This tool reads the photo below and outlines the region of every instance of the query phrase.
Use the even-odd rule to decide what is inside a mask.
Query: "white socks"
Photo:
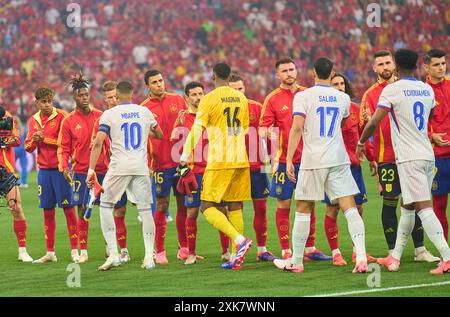
[[[418,214],[422,222],[424,230],[441,255],[444,261],[450,261],[450,250],[448,244],[444,238],[442,225],[441,225],[432,208],[426,208],[421,210]]]
[[[145,251],[145,258],[153,258],[153,254],[155,237],[155,225],[153,217],[151,211],[151,209],[138,209],[140,217],[141,217],[142,221],[142,228],[143,236]]]
[[[356,254],[356,262],[357,264],[362,261],[367,261],[365,245],[365,229],[363,221],[361,217],[358,212],[357,208],[353,207],[345,211],[344,214],[347,220],[348,224],[348,229],[353,242]]]
[[[113,215],[113,204],[101,203],[100,206],[100,217],[101,227],[103,235],[108,247],[110,256],[114,258],[118,257],[117,245],[116,236],[116,228]]]
[[[409,210],[401,207],[401,214],[400,219],[398,224],[397,235],[394,249],[391,255],[396,259],[400,260],[405,247],[412,232],[415,224],[415,210]]]
[[[293,255],[291,261],[294,266],[302,265],[303,261],[303,257],[305,249],[306,242],[308,238],[310,230],[310,221],[311,215],[309,214],[296,212],[294,224],[292,232]]]

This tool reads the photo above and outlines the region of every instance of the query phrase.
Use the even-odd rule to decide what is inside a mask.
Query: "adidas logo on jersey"
[[[65,205],[69,204],[69,203],[67,199],[63,201],[62,204]]]
[[[76,124],[78,125],[75,127],[75,130],[83,129],[82,128],[80,124]]]
[[[281,111],[285,111],[289,110],[289,107],[287,105],[283,105],[282,109],[281,110]]]

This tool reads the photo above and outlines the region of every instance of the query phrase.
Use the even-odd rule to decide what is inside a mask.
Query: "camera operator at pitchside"
[[[12,117],[4,108],[0,106],[0,195],[6,199],[8,208],[11,212],[13,216],[14,226],[14,231],[17,238],[19,249],[18,260],[24,262],[32,262],[33,260],[26,251],[26,232],[27,228],[26,221],[21,204],[20,192],[17,183],[18,179],[13,175],[15,162],[14,147],[18,146],[22,143]]]

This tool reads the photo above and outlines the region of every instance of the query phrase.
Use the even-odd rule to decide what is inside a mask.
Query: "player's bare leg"
[[[307,242],[310,231],[311,213],[314,208],[315,204],[313,201],[296,201],[296,211],[294,224],[292,232],[292,237],[293,251],[292,258],[288,259],[278,259],[274,260],[275,266],[279,269],[284,270],[295,273],[300,273],[304,271],[303,261],[306,243]]]
[[[116,226],[116,236],[120,249],[120,254],[121,262],[124,263],[129,262],[131,259],[127,247],[127,233],[125,220],[126,210],[126,206],[122,206],[114,208],[114,219]]]
[[[26,221],[21,204],[21,199],[20,192],[18,186],[14,186],[11,190],[6,196],[8,207],[13,217],[14,225],[14,229],[17,239],[19,247],[18,252],[18,260],[24,262],[32,262],[33,260],[26,250],[26,236],[27,226]]]
[[[177,208],[176,223],[178,238],[179,249],[177,253],[177,258],[180,260],[186,260],[189,255],[189,251],[187,243],[186,231],[186,227],[187,209],[184,203],[184,196],[176,196]]]
[[[367,272],[367,258],[365,246],[365,230],[364,223],[356,207],[355,201],[353,196],[346,196],[338,199],[339,205],[345,216],[347,220],[348,225],[348,229],[354,245],[356,254],[356,264],[353,273],[363,273]]]
[[[156,228],[155,229],[155,234],[156,256],[156,264],[168,264],[168,260],[167,258],[164,243],[165,245],[166,225],[167,222],[166,217],[166,211],[168,210],[170,201],[169,197],[156,197],[156,210],[154,216],[154,220]]]

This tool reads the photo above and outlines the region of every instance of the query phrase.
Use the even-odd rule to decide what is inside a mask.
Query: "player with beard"
[[[381,212],[384,233],[389,249],[389,254],[391,254],[395,246],[398,224],[396,212],[401,192],[400,184],[397,169],[395,162],[395,155],[392,144],[389,118],[385,117],[373,135],[374,156],[368,155],[367,159],[370,161],[370,167],[372,175],[378,174],[378,178],[380,189],[380,193],[383,198],[382,214]],[[396,68],[391,52],[386,50],[375,52],[374,56],[373,71],[377,74],[378,78],[377,82],[366,91],[363,96],[360,109],[360,130],[362,131],[376,109],[380,95],[385,87],[398,79],[394,74]],[[428,252],[424,246],[424,235],[420,219],[416,214],[416,220],[414,229],[412,235],[415,248],[415,261],[425,261],[430,262],[437,261],[440,259],[433,256]]]

